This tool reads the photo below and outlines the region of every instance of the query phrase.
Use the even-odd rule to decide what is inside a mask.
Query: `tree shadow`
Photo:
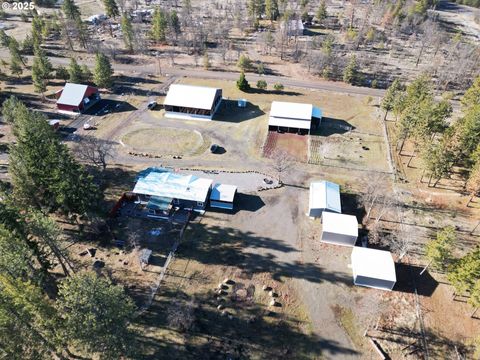
[[[145,314],[137,318],[135,325],[158,330],[147,335],[139,335],[137,339],[145,359],[156,359],[160,358],[177,359],[249,359],[253,358],[274,359],[306,359],[317,358],[326,353],[333,355],[358,354],[355,350],[340,346],[337,342],[326,340],[314,335],[304,333],[300,330],[301,324],[295,319],[290,318],[284,314],[267,311],[265,306],[253,302],[231,303],[227,300],[227,304],[232,311],[226,310],[230,316],[224,314],[216,309],[217,303],[212,293],[198,292],[191,297],[181,290],[164,289]],[[168,319],[169,309],[172,309],[172,303],[181,307],[191,300],[195,304],[190,317],[192,324],[189,330],[182,331],[176,330],[170,326]],[[168,332],[169,336],[160,336]]]
[[[101,99],[100,101],[91,107],[82,114],[86,115],[95,116],[100,116],[104,115],[108,113],[115,113],[130,112],[138,109],[127,102],[123,101],[108,99]]]
[[[214,121],[238,123],[249,120],[264,115],[264,112],[259,108],[260,107],[249,102],[246,103],[246,107],[239,107],[237,100],[223,99],[217,111],[214,116]]]
[[[201,223],[191,223],[184,240],[177,251],[182,256],[193,259],[203,264],[234,266],[250,274],[261,273],[270,273],[275,281],[281,281],[285,278],[303,279],[315,283],[321,283],[325,281],[336,283],[341,283],[351,286],[352,282],[351,277],[341,273],[328,271],[314,263],[305,263],[297,260],[289,262],[279,260],[276,255],[272,254],[269,250],[286,253],[291,253],[299,251],[281,240],[257,236],[250,232],[245,232],[234,228],[205,225]]]

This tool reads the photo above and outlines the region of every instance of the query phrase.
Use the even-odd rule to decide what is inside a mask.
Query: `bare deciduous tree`
[[[101,167],[104,171],[107,166],[107,160],[113,156],[113,147],[114,143],[106,140],[97,138],[89,135],[84,135],[86,136],[81,136],[79,140],[75,145],[73,149],[74,153],[81,159],[85,161],[89,162],[96,166]]]
[[[281,182],[281,178],[282,174],[289,170],[292,166],[294,162],[294,160],[291,155],[284,151],[280,150],[274,152],[272,156],[273,162],[271,166],[273,170],[277,173],[277,177],[280,184]]]

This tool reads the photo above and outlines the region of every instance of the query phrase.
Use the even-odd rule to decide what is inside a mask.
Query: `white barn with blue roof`
[[[334,183],[326,181],[318,181],[316,182],[311,182],[310,187],[308,216],[313,217],[321,217],[324,211],[328,211],[337,213],[341,213],[340,186]]]

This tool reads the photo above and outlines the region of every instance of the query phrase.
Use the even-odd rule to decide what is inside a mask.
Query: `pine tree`
[[[45,25],[44,20],[37,15],[33,17],[32,22],[32,33],[33,45],[37,47],[40,46],[43,40],[43,29]]]
[[[18,98],[14,96],[10,96],[8,99],[3,102],[2,107],[2,116],[4,121],[11,124],[14,122],[15,118],[15,112],[19,107],[21,103],[21,102]]]
[[[456,240],[455,228],[451,226],[447,226],[437,233],[436,238],[428,242],[426,246],[426,256],[429,261],[434,268],[442,271],[446,270],[448,266],[452,259],[452,252],[453,246]]]
[[[67,19],[75,21],[77,19],[81,17],[81,14],[79,8],[74,2],[74,0],[64,0],[62,6],[62,11],[64,12],[65,16]]]
[[[107,56],[101,53],[97,53],[95,60],[95,66],[93,75],[95,84],[100,87],[106,88],[110,88],[113,83],[112,74],[113,76],[113,70],[111,66],[110,61]]]
[[[76,343],[89,353],[101,353],[101,358],[110,359],[118,359],[126,357],[131,352],[132,332],[129,328],[129,323],[132,319],[135,308],[133,301],[125,294],[121,286],[113,285],[110,281],[91,272],[78,273],[67,279],[60,286],[58,302],[58,309],[64,315],[65,329],[64,339]]]
[[[11,59],[11,63],[15,63],[20,65],[21,66],[26,66],[26,62],[24,58],[21,56],[19,48],[19,44],[15,38],[11,37],[9,41],[9,50]]]
[[[134,47],[134,34],[132,25],[130,17],[127,13],[123,13],[121,20],[121,26],[123,38],[126,47],[129,52],[133,53]]]
[[[352,55],[347,66],[346,67],[343,74],[343,81],[350,84],[354,84],[357,82],[358,78],[358,67],[357,60],[355,55]]]
[[[32,70],[32,78],[34,86],[35,92],[38,92],[42,94],[42,98],[44,98],[44,92],[46,91],[48,82],[52,71],[52,66],[48,58],[45,53],[41,48],[37,47],[35,50],[35,56],[33,61]]]
[[[242,71],[246,71],[246,70],[250,69],[251,65],[251,59],[247,56],[243,54],[242,54],[238,60],[237,65]]]
[[[328,15],[325,0],[322,0],[318,9],[317,10],[316,14],[316,18],[319,23],[321,23],[326,19]]]
[[[46,117],[38,112],[29,111],[22,103],[14,112],[14,120],[13,133],[17,142],[10,145],[10,166],[9,171],[12,179],[13,191],[16,201],[20,204],[50,211],[60,211],[64,213],[85,214],[97,206],[100,196],[98,189],[93,183],[91,178],[85,171],[73,158],[68,149],[59,139],[49,126]]]
[[[276,21],[279,16],[278,4],[277,0],[265,0],[265,10],[266,18],[271,21]]]
[[[82,71],[81,67],[78,65],[77,61],[73,58],[71,58],[70,61],[68,68],[69,80],[70,83],[74,83],[77,84],[82,83],[83,78]]]
[[[157,43],[164,42],[166,39],[166,32],[168,24],[166,16],[164,11],[160,7],[156,7],[153,15],[152,22],[152,28],[150,34],[153,40]]]
[[[169,25],[173,34],[175,39],[175,44],[177,40],[179,35],[181,34],[181,27],[177,12],[174,9],[170,14],[169,21]]]
[[[465,93],[461,100],[464,110],[467,110],[474,106],[478,104],[480,104],[480,76],[478,76],[474,81],[472,85]]]
[[[88,65],[83,64],[82,66],[81,64],[82,80],[84,82],[91,82],[93,77],[93,76],[90,70],[87,66]]]
[[[381,104],[382,109],[385,110],[385,120],[387,116],[387,115],[389,111],[393,110],[397,97],[398,97],[402,90],[402,86],[399,80],[395,79],[386,91]]]
[[[113,17],[114,19],[118,16],[120,15],[119,9],[117,4],[115,0],[102,0],[105,8],[106,14],[109,17]]]
[[[237,88],[242,91],[246,93],[249,89],[250,91],[250,86],[247,80],[246,80],[244,72],[241,72],[240,76],[236,83]]]
[[[467,292],[471,293],[476,285],[477,282],[480,277],[480,248],[477,248],[471,251],[461,258],[457,260],[450,266],[447,278],[455,289],[455,294],[461,295]]]
[[[426,170],[431,179],[434,179],[433,186],[434,188],[441,179],[448,176],[451,172],[454,162],[455,157],[450,148],[445,138],[444,140],[438,143],[427,143],[422,152],[422,157],[424,164]],[[431,180],[430,179],[429,184],[430,186]]]

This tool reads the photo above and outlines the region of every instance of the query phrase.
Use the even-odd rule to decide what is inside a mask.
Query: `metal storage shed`
[[[210,206],[216,208],[220,208],[224,209],[233,210],[234,204],[234,198],[237,191],[237,187],[232,185],[218,184],[217,182],[212,188],[210,196]]]
[[[339,213],[341,213],[340,186],[334,183],[326,181],[320,181],[318,182],[313,182],[310,184],[309,207],[308,216],[313,217],[318,217],[322,216],[323,211],[329,211]]]
[[[321,236],[321,242],[347,246],[354,246],[357,240],[358,234],[358,225],[356,216],[329,212],[324,212],[322,215],[322,224],[323,224]]]
[[[361,247],[353,247],[351,256],[354,284],[357,285],[384,290],[392,290],[396,282],[395,264],[392,257],[391,253],[387,251]]]

